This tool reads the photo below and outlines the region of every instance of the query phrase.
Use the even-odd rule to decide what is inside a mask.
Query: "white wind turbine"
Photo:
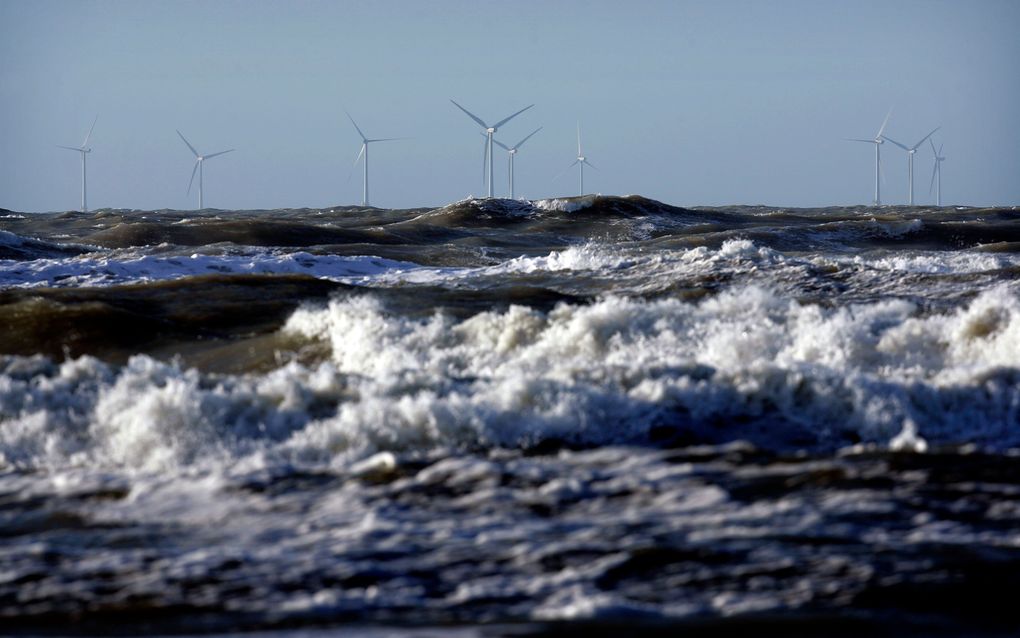
[[[941,163],[946,159],[942,154],[943,145],[941,144],[937,151],[936,150],[933,142],[929,139],[934,156],[934,162],[932,180],[929,190],[929,196],[934,185],[936,188],[936,206],[942,206],[941,193]]]
[[[560,173],[557,177],[576,165],[579,167],[579,195],[584,196],[583,177],[583,171],[585,164],[597,170],[595,166],[587,160],[582,151],[580,125],[578,122],[577,129],[577,135],[578,149],[577,156],[574,162]]]
[[[533,107],[534,103],[489,126],[485,122],[451,99],[450,101],[473,120],[481,126],[487,138],[486,143],[483,162],[483,169],[487,177],[487,197],[493,197],[492,164],[492,151],[493,137],[496,131],[502,126],[521,113]]]
[[[874,203],[876,206],[881,205],[880,187],[881,175],[880,148],[884,142],[883,133],[891,115],[892,109],[890,109],[877,134],[873,139],[863,139],[847,138],[847,141],[852,141],[875,144],[875,190]]]
[[[196,160],[189,184],[187,193],[190,194],[190,190],[193,184],[196,171],[198,172],[199,178],[199,210],[204,209],[203,188],[203,172],[202,168],[204,161],[213,157],[225,154],[231,152],[236,149],[231,149],[207,155],[201,155],[184,137],[178,129],[177,133],[195,156]]]
[[[509,187],[510,199],[514,199],[514,158],[519,149],[529,138],[542,129],[541,126],[512,147],[508,147],[497,140],[493,138],[493,142],[508,152],[509,161]]]
[[[58,145],[57,147],[79,152],[81,156],[82,184],[81,199],[81,212],[88,212],[87,207],[86,160],[86,155],[93,150],[87,147],[89,139],[96,123],[98,117],[97,115],[83,143],[80,147],[71,147]]]
[[[381,138],[371,139],[367,138],[355,122],[350,114],[345,111],[348,117],[361,137],[363,142],[360,150],[351,169],[353,172],[353,167],[357,165],[358,161],[364,156],[364,172],[363,195],[362,206],[369,206],[368,156],[368,144],[378,142],[410,139],[405,137],[391,138]]]
[[[938,126],[912,147],[908,147],[892,139],[887,136],[883,136],[884,139],[905,150],[908,154],[908,205],[913,205],[914,201],[913,194],[913,157],[919,147],[935,132],[941,128]]]

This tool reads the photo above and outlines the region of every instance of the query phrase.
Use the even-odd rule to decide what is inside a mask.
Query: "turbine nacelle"
[[[486,133],[493,134],[498,130],[494,127],[489,127],[486,129]]]

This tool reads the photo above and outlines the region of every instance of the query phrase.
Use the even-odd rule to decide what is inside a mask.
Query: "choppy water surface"
[[[592,197],[537,201],[469,200],[433,210],[147,211],[0,215],[0,625],[12,631],[167,633],[308,628],[353,626],[366,637],[384,629],[411,634],[505,635],[638,630],[665,635],[680,629],[893,634],[1002,633],[1020,629],[1011,601],[1020,583],[1020,220],[1020,210],[959,208],[681,209],[639,197]]]

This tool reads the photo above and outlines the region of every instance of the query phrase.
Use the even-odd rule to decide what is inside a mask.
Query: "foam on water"
[[[747,239],[728,239],[716,248],[700,246],[694,248],[648,250],[640,246],[618,246],[591,241],[554,250],[543,256],[518,256],[496,264],[473,267],[425,267],[410,262],[371,256],[318,255],[302,251],[249,250],[228,254],[167,254],[169,248],[130,249],[65,257],[51,257],[26,260],[0,260],[0,287],[100,286],[161,281],[208,274],[302,274],[349,284],[386,286],[412,284],[443,285],[488,285],[493,279],[569,272],[584,272],[604,279],[605,292],[638,293],[683,279],[721,273],[736,273],[758,279],[768,285],[778,286],[804,277],[805,272],[832,267],[880,278],[885,287],[898,283],[883,273],[938,275],[990,273],[1003,269],[1020,267],[1020,256],[970,251],[912,251],[893,254],[883,251],[848,257],[838,255],[790,256]]]
[[[851,263],[880,270],[896,272],[932,274],[951,274],[987,272],[1013,266],[1020,265],[1020,259],[1012,255],[997,255],[972,252],[934,253],[903,252],[901,253],[868,257],[856,256],[848,260],[835,260],[842,263]]]
[[[595,202],[598,195],[585,195],[585,196],[565,198],[555,198],[535,200],[530,203],[539,210],[567,212],[573,212],[591,207]]]
[[[503,312],[484,312],[459,322],[441,313],[420,321],[392,314],[371,295],[350,296],[299,309],[282,331],[328,351],[328,360],[313,365],[288,364],[267,374],[208,376],[138,355],[120,369],[87,357],[54,365],[40,358],[7,357],[0,375],[0,467],[91,465],[154,471],[268,461],[345,465],[377,452],[501,446],[526,447],[550,440],[585,446],[642,441],[664,431],[705,441],[748,439],[770,447],[842,445],[859,441],[898,445],[917,439],[933,444],[970,443],[1001,449],[1020,444],[1020,300],[1015,289],[1004,285],[985,292],[957,311],[926,315],[904,300],[835,308],[801,304],[761,287],[738,287],[696,304],[673,300],[645,301],[611,296],[589,305],[563,304],[546,313],[516,305]]]

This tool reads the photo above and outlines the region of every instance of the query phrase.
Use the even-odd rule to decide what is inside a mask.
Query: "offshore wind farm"
[[[0,207],[0,635],[355,636],[362,638],[733,635],[1015,636],[1020,630],[1013,600],[1020,578],[1020,181],[1020,130],[1017,125],[1020,8],[1015,3],[661,2],[633,3],[344,2],[41,2],[0,4]]]
[[[940,162],[945,160],[935,148],[931,138],[942,126],[936,127],[910,148],[884,134],[892,113],[891,108],[874,138],[870,139],[845,138],[849,141],[873,144],[875,148],[875,185],[873,205],[881,206],[881,183],[883,179],[880,150],[882,144],[888,142],[906,151],[908,160],[908,172],[907,205],[914,206],[914,188],[913,169],[914,155],[926,140],[931,142],[934,165],[932,180],[933,187],[937,176],[938,186],[936,205],[941,207],[941,175]],[[543,127],[537,128],[511,148],[495,139],[496,130],[536,105],[530,105],[510,115],[490,126],[451,98],[450,102],[479,125],[484,139],[482,181],[487,197],[492,198],[495,191],[493,185],[493,143],[508,152],[508,198],[514,199],[514,158],[521,146]],[[362,143],[351,170],[361,163],[363,167],[363,186],[361,206],[369,206],[369,189],[368,150],[371,143],[409,140],[409,137],[385,138],[367,138],[350,114],[345,113],[360,137]],[[205,155],[200,154],[178,130],[178,135],[196,157],[187,191],[189,195],[197,173],[198,177],[199,210],[204,209],[203,186],[203,161],[232,151],[232,149]],[[596,168],[586,157],[582,150],[581,126],[579,121],[576,128],[577,156],[567,169],[578,166],[578,196],[585,196],[584,179],[584,167]],[[92,151],[87,146],[95,125],[95,120],[81,147],[59,147],[81,153],[82,169],[82,186],[81,211],[87,213],[85,156]],[[564,174],[565,170],[553,177],[553,182]]]

